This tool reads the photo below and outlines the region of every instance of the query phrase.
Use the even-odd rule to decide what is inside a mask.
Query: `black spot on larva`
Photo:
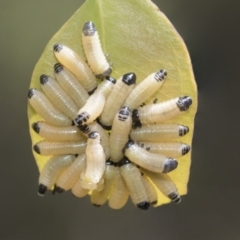
[[[153,104],[156,104],[158,100],[158,98],[156,98],[153,100]]]
[[[125,145],[122,151],[123,153],[124,155],[126,150],[127,149],[133,145],[134,143],[134,141],[130,139]]]
[[[84,112],[79,115],[78,116],[75,120],[75,123],[77,123],[77,125],[82,125],[88,120],[90,116],[87,112]]]
[[[75,126],[75,122],[73,120],[71,126]]]
[[[101,207],[101,205],[95,204],[92,205],[96,207]]]
[[[103,79],[111,74],[112,70],[113,69],[109,68],[108,69],[103,72],[103,73],[95,75],[97,77],[95,78],[102,79]]]
[[[47,187],[45,185],[41,184],[39,184],[38,191],[38,195],[40,196],[44,196],[47,190]]]
[[[177,160],[176,160],[172,158],[168,158],[168,161],[164,164],[163,173],[168,173],[172,171],[177,168],[178,164]]]
[[[65,190],[62,188],[58,186],[55,186],[55,192],[59,193],[63,193]]]
[[[108,131],[112,129],[112,126],[109,126],[102,124],[99,118],[97,118],[97,121],[102,127],[103,128],[106,130],[108,130]]]
[[[56,63],[54,66],[54,70],[56,74],[57,72],[57,74],[61,72],[63,69],[63,65],[59,64],[61,63]]]
[[[31,99],[34,94],[34,89],[29,89],[28,94],[28,98]]]
[[[40,151],[40,149],[37,144],[33,146],[34,151],[39,154],[41,154]]]
[[[124,156],[118,163],[119,168],[120,167],[127,164],[131,163],[131,162],[128,158]]]
[[[122,80],[125,84],[130,85],[135,84],[136,80],[136,74],[134,73],[126,73],[128,74],[124,74],[122,78]]]
[[[150,151],[150,147],[148,147],[144,150],[149,151]]]
[[[97,88],[97,86],[92,90],[87,93],[90,95],[92,95],[94,93]]]
[[[88,134],[88,138],[95,139],[99,136],[99,133],[95,131],[93,131]]]
[[[151,201],[151,205],[156,205],[157,204],[157,200],[152,202]]]
[[[32,125],[32,129],[37,133],[41,132],[40,131],[40,127],[38,122],[34,122]]]
[[[77,158],[79,155],[80,154],[75,154],[73,155]]]
[[[54,44],[53,48],[55,52],[60,52],[63,48],[63,46],[57,43],[55,44]]]
[[[182,155],[183,155],[187,154],[190,150],[191,149],[189,145],[185,145],[182,150]]]
[[[132,115],[132,119],[133,123],[132,124],[132,128],[134,129],[138,127],[141,127],[142,125],[139,117],[139,113],[137,109],[135,109],[134,111],[133,109]]]
[[[166,70],[161,70],[157,72],[154,77],[156,79],[154,80],[160,81],[164,80],[165,76],[167,76],[167,74]]]
[[[180,195],[174,192],[170,193],[168,196],[172,201],[176,203],[180,203],[181,201],[181,197],[179,196]]]
[[[114,85],[116,83],[116,79],[113,78],[109,76],[107,76],[106,79],[107,80],[113,83]]]
[[[110,160],[107,160],[106,163],[106,165],[114,165],[114,162]]]
[[[80,130],[81,131],[85,134],[88,134],[90,131],[90,129],[88,125],[86,123],[85,125],[81,125],[77,126]]]
[[[150,206],[150,203],[146,201],[147,202],[142,202],[137,204],[137,207],[142,210],[148,210]]]
[[[177,102],[178,103],[176,103],[180,111],[184,111],[188,110],[192,103],[192,99],[190,97],[186,96],[182,97],[180,97]]]
[[[187,134],[189,132],[189,128],[186,126],[180,126],[179,129],[179,136],[183,136]]]
[[[95,34],[96,30],[96,28],[93,22],[89,21],[90,22],[87,22],[84,24],[82,32],[83,32],[84,36],[93,36]]]
[[[43,85],[48,82],[48,76],[46,75],[41,75],[40,78],[40,83]]]

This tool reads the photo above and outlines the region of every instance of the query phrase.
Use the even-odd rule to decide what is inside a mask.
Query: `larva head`
[[[96,77],[96,78],[101,79],[102,79],[108,76],[112,73],[112,69],[110,67],[102,73],[101,74],[97,74]]]
[[[108,159],[105,164],[108,165],[112,165],[113,167],[115,163],[109,159]]]
[[[185,144],[183,148],[182,149],[182,155],[183,155],[187,154],[190,150],[191,149],[189,145]]]
[[[188,110],[192,103],[192,99],[190,97],[186,96],[182,97],[180,97],[176,104],[177,104],[178,107],[180,111],[184,111]]]
[[[186,126],[180,125],[179,128],[179,136],[184,136],[185,135],[189,132],[189,128]]]
[[[61,72],[63,69],[63,65],[59,63],[56,63],[54,66],[54,70],[56,74],[57,72],[57,74]]]
[[[88,134],[88,138],[95,139],[99,138],[100,140],[100,134],[98,132],[94,131],[93,131]]]
[[[124,154],[126,153],[124,152],[134,144],[134,141],[130,139],[125,145],[122,151],[123,153]]]
[[[157,81],[161,81],[164,80],[165,76],[167,76],[167,74],[166,70],[161,70],[157,72],[154,77]]]
[[[63,193],[65,190],[63,188],[56,186],[55,185],[54,191],[58,193]]]
[[[132,124],[132,128],[134,129],[138,127],[141,127],[142,125],[139,117],[139,113],[137,109],[135,109],[134,111],[133,109],[132,115],[132,119],[133,123]]]
[[[36,153],[41,154],[41,152],[39,147],[36,143],[33,147],[33,149]]]
[[[116,83],[116,79],[112,78],[114,77],[108,76],[105,78],[112,83],[115,84]]]
[[[34,122],[32,125],[32,129],[37,133],[41,132],[40,131],[40,129],[39,122]]]
[[[95,34],[96,30],[96,28],[93,22],[89,21],[90,22],[85,22],[85,24],[84,24],[82,32],[84,36],[93,36]]]
[[[139,209],[144,210],[145,210],[145,211],[149,209],[150,205],[150,203],[148,202],[140,202],[142,203],[138,203],[137,206]]]
[[[130,107],[125,106],[121,108],[118,114],[118,119],[121,121],[126,121],[130,115],[131,113],[131,112],[129,108]]]
[[[164,173],[168,173],[176,169],[178,165],[178,164],[177,160],[176,160],[172,158],[168,158],[168,159],[164,165],[163,172]]]
[[[55,52],[60,52],[63,48],[64,47],[60,44],[56,43],[57,44],[54,44],[53,48]]]
[[[40,83],[43,85],[48,82],[48,76],[43,74],[43,75],[40,76]]]
[[[167,196],[172,200],[172,201],[176,203],[180,203],[181,202],[181,198],[179,194],[174,192],[173,192]]]
[[[120,167],[127,164],[130,164],[131,162],[128,158],[124,156],[118,163],[118,165],[117,163],[118,167]]]
[[[122,81],[127,85],[131,85],[136,83],[136,74],[134,73],[126,73],[128,74],[124,74],[122,78]]]
[[[88,113],[86,112],[82,112],[84,113],[79,114],[75,120],[74,120],[77,125],[84,125],[85,123],[89,118],[90,117]]]
[[[44,196],[47,190],[47,187],[45,185],[41,184],[39,184],[38,191],[38,195],[40,196]]]
[[[34,94],[35,89],[29,89],[28,94],[28,98],[31,99]]]

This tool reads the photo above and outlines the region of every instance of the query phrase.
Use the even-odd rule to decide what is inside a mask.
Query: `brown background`
[[[48,41],[53,35],[81,4],[79,0],[66,1],[62,0],[53,1],[45,0],[38,1],[22,0],[0,0],[0,96],[1,116],[0,149],[1,153],[0,168],[0,240],[47,240],[56,239],[60,240],[89,239],[134,239],[143,240],[147,239],[180,240],[240,240],[240,209],[239,204],[240,192],[239,188],[240,150],[239,140],[240,134],[240,108],[239,104],[240,86],[239,70],[240,66],[240,0],[235,0],[164,0],[155,1],[160,8],[170,19],[184,39],[190,51],[199,90],[199,108],[197,116],[193,147],[191,174],[189,186],[189,193],[180,205],[171,204],[144,212],[140,211],[129,202],[122,211],[114,211],[105,206],[101,208],[94,208],[90,203],[88,198],[79,200],[68,194],[53,196],[49,194],[44,198],[38,197],[36,193],[37,187],[38,171],[32,155],[26,112],[27,100],[27,93],[33,68]]]

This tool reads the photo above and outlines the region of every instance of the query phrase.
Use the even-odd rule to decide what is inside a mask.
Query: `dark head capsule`
[[[40,131],[40,127],[38,122],[34,122],[32,125],[32,129],[37,133],[41,132]]]
[[[128,74],[124,74],[122,78],[122,80],[125,84],[130,85],[135,84],[136,80],[136,74],[134,73],[126,73]]]
[[[55,52],[60,52],[62,49],[63,48],[62,45],[61,45],[57,43],[55,44],[54,44],[53,48]]]
[[[157,81],[161,81],[164,80],[165,76],[167,76],[167,74],[166,70],[161,70],[157,72],[154,77]]]
[[[39,184],[38,191],[38,195],[40,196],[44,196],[47,190],[47,187],[45,185],[41,184]]]
[[[138,203],[137,206],[139,209],[144,210],[145,210],[145,211],[149,209],[150,205],[150,203],[148,202],[140,202],[142,203]]]
[[[43,85],[48,82],[48,76],[46,75],[41,75],[40,78],[40,83]]]
[[[90,22],[87,22],[84,24],[82,32],[83,32],[84,36],[93,36],[95,34],[96,30],[96,28],[93,22],[89,21]]]
[[[182,97],[180,97],[177,103],[177,105],[180,111],[184,111],[188,110],[192,103],[192,99],[190,97],[186,96]]]
[[[34,94],[34,89],[29,89],[28,94],[28,98],[31,99]]]
[[[61,72],[63,69],[63,65],[59,64],[61,63],[56,63],[54,66],[54,70],[56,74],[57,72],[57,74]]]

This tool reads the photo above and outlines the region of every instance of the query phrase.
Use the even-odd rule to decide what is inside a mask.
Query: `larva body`
[[[41,155],[46,156],[54,155],[73,154],[81,154],[85,152],[86,148],[86,141],[82,141],[72,142],[74,141],[68,142],[57,142],[45,141],[41,141],[39,142],[33,146],[34,151]]]
[[[96,132],[92,132],[87,136],[89,137],[87,143],[86,153],[87,165],[86,169],[81,175],[82,181],[81,183],[83,188],[91,190],[97,189],[97,185],[100,181],[103,175],[105,168],[105,156],[103,148],[100,143],[100,134]]]
[[[178,163],[175,159],[158,154],[155,154],[151,153],[144,149],[139,146],[131,140],[126,143],[126,144],[123,151],[124,151],[124,155],[131,161],[140,166],[150,171],[151,171],[159,173],[167,173],[177,168],[178,164]]]
[[[78,180],[82,171],[85,170],[86,166],[86,158],[85,154],[80,154],[76,159],[59,177],[56,183],[56,191],[60,193],[67,190],[71,189]]]
[[[133,117],[134,127],[138,127],[142,125],[143,124],[151,124],[156,123],[163,122],[179,115],[188,110],[191,104],[192,104],[192,100],[190,97],[184,96],[185,97],[181,97],[173,99],[160,103],[156,104],[146,105],[138,109],[133,111]]]
[[[89,96],[89,95],[77,79],[69,70],[64,67],[59,63],[58,63],[54,65],[54,67],[55,75],[56,79],[61,86],[65,91],[71,98],[76,104],[78,108],[79,108],[83,107],[87,100]]]
[[[112,128],[109,139],[109,143],[110,157],[113,162],[117,162],[121,160],[123,158],[123,154],[122,150],[129,138],[129,134],[131,129],[132,123],[132,118],[130,109],[128,107],[124,107],[120,109],[120,111],[116,115],[114,119]]]
[[[41,136],[49,141],[81,141],[86,140],[86,138],[80,131],[76,126],[60,127],[53,126],[45,122],[36,122],[32,124],[32,126],[33,130]]]
[[[97,78],[103,79],[105,77],[110,75],[112,71],[108,62],[103,52],[100,41],[98,33],[95,26],[92,22],[86,22],[83,27],[82,34],[82,42],[84,51],[89,65],[92,70],[93,71]]]
[[[82,180],[81,181],[80,177],[74,185],[71,191],[72,191],[72,193],[75,197],[80,198],[81,198],[87,195],[89,191],[88,189],[84,189],[81,184]]]
[[[43,196],[47,190],[51,188],[54,185],[62,171],[72,164],[75,159],[75,156],[71,155],[63,155],[61,156],[55,156],[50,159],[49,160],[44,166],[40,174],[39,181],[39,185],[38,194],[41,196]]]
[[[73,122],[72,121],[72,120],[53,106],[53,105],[45,95],[40,91],[36,89],[30,89],[28,93],[29,102],[30,104],[39,115],[50,124],[57,126],[71,126]]]
[[[103,126],[108,130],[110,130],[113,120],[115,116],[121,107],[123,103],[134,87],[136,80],[136,75],[133,73],[128,73],[124,75],[119,79],[118,79],[105,103],[102,113],[100,116],[99,121],[100,121],[102,126]]]
[[[142,181],[142,178],[140,170],[136,167],[137,166],[126,159],[125,159],[121,161],[120,171],[128,188],[131,198],[134,204],[140,209],[144,210],[148,210],[148,209],[150,205],[148,197]]]
[[[97,83],[94,75],[89,67],[83,59],[75,52],[69,48],[65,46],[59,44],[55,44],[53,48],[54,49],[54,53],[58,61],[62,64],[73,73],[83,86],[89,94],[93,93],[97,86]]]
[[[149,200],[152,205],[158,204],[157,203],[158,198],[157,193],[153,185],[152,184],[144,174],[142,177],[142,181],[147,194]]]
[[[126,106],[127,106],[132,110],[136,109],[151,96],[162,86],[164,79],[167,74],[168,73],[164,70],[160,70],[160,71],[151,74],[145,79],[138,84],[132,91],[127,98],[123,105]]]
[[[169,140],[178,138],[188,133],[189,129],[188,127],[182,125],[170,124],[154,124],[152,125],[144,125],[139,128],[135,129],[133,129],[130,133],[130,138],[134,140],[135,141],[140,141],[159,142],[165,140]]]
[[[142,147],[148,151],[152,153],[157,153],[174,158],[180,157],[186,154],[190,151],[190,146],[186,144],[177,142],[155,142],[138,142],[138,145]]]
[[[151,179],[154,184],[166,197],[170,198],[173,202],[178,203],[182,202],[181,201],[181,198],[176,187],[176,186],[169,176],[167,174],[155,173],[148,171],[144,169],[143,172]]]
[[[55,80],[45,75],[41,75],[40,79],[41,87],[43,91],[53,104],[62,112],[67,116],[74,120],[77,115],[78,109],[78,108],[76,104],[73,101],[68,95]]]

